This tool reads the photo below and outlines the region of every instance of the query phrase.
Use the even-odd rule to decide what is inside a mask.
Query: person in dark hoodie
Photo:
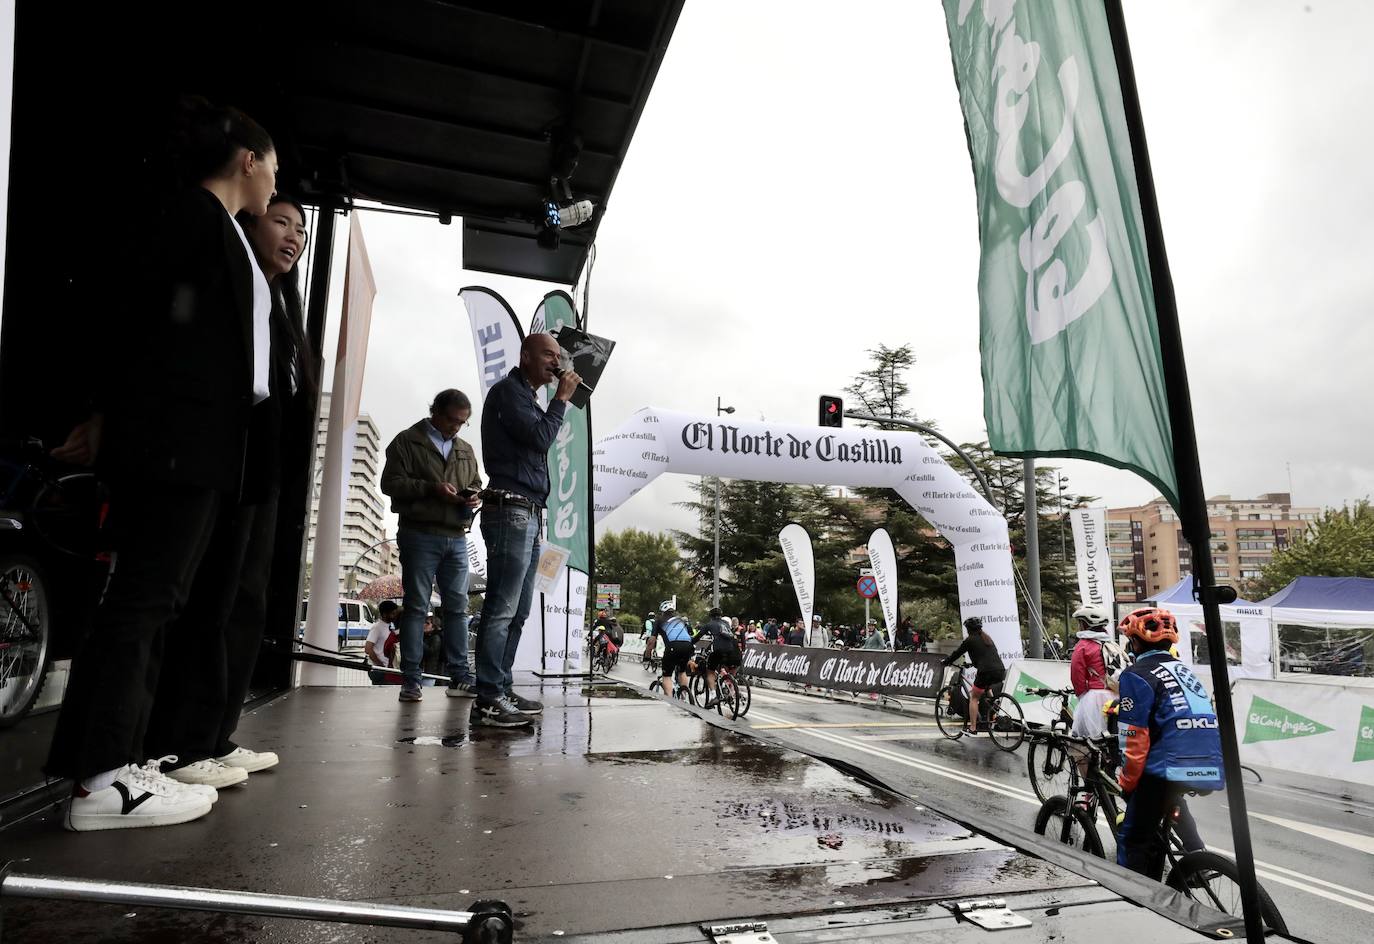
[[[450,678],[447,694],[452,697],[476,697],[468,652],[468,568],[467,535],[480,502],[478,495],[482,485],[474,450],[457,433],[469,421],[472,409],[468,396],[457,389],[441,390],[430,406],[430,416],[398,434],[387,448],[380,490],[392,499],[392,510],[399,515],[398,538],[405,607],[398,626],[404,682],[398,700],[412,702],[421,700],[421,664],[424,650],[423,624],[430,607],[430,594],[437,581],[441,601],[445,657]]]

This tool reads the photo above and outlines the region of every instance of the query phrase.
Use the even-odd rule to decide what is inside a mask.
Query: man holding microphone
[[[540,550],[542,518],[550,489],[547,454],[561,428],[568,402],[581,381],[576,372],[561,370],[561,349],[552,335],[540,333],[523,339],[518,367],[489,389],[481,420],[483,456],[490,484],[482,494],[481,530],[487,549],[487,591],[477,634],[477,700],[472,709],[471,724],[501,727],[523,727],[544,710],[542,704],[514,693],[513,666],[523,625],[530,612]],[[537,399],[538,388],[557,380],[557,388],[547,409],[541,409]]]

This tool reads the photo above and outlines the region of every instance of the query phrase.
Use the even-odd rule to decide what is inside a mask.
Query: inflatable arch
[[[666,472],[790,483],[892,488],[925,517],[954,547],[962,618],[979,616],[1007,663],[1023,657],[1007,521],[920,437],[910,433],[854,428],[840,429],[718,419],[646,407],[631,415],[618,429],[597,441],[593,453],[593,506],[598,521],[632,497],[653,479]]]

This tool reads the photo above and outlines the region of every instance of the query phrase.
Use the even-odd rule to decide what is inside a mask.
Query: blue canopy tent
[[[1228,671],[1230,678],[1246,677],[1269,678],[1274,677],[1272,627],[1268,609],[1264,604],[1238,599],[1234,603],[1221,607]],[[1193,594],[1194,577],[1190,575],[1150,600],[1150,604],[1169,609],[1177,618],[1180,634],[1179,659],[1191,665],[1209,665],[1210,659],[1203,622],[1203,611]]]
[[[1279,671],[1287,673],[1374,677],[1374,578],[1346,577],[1299,577],[1259,605],[1270,609],[1275,632]]]

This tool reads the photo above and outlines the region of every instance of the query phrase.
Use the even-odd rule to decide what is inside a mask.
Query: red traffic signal
[[[831,427],[838,428],[843,426],[843,402],[841,398],[822,394],[819,401],[819,425],[823,427]]]

